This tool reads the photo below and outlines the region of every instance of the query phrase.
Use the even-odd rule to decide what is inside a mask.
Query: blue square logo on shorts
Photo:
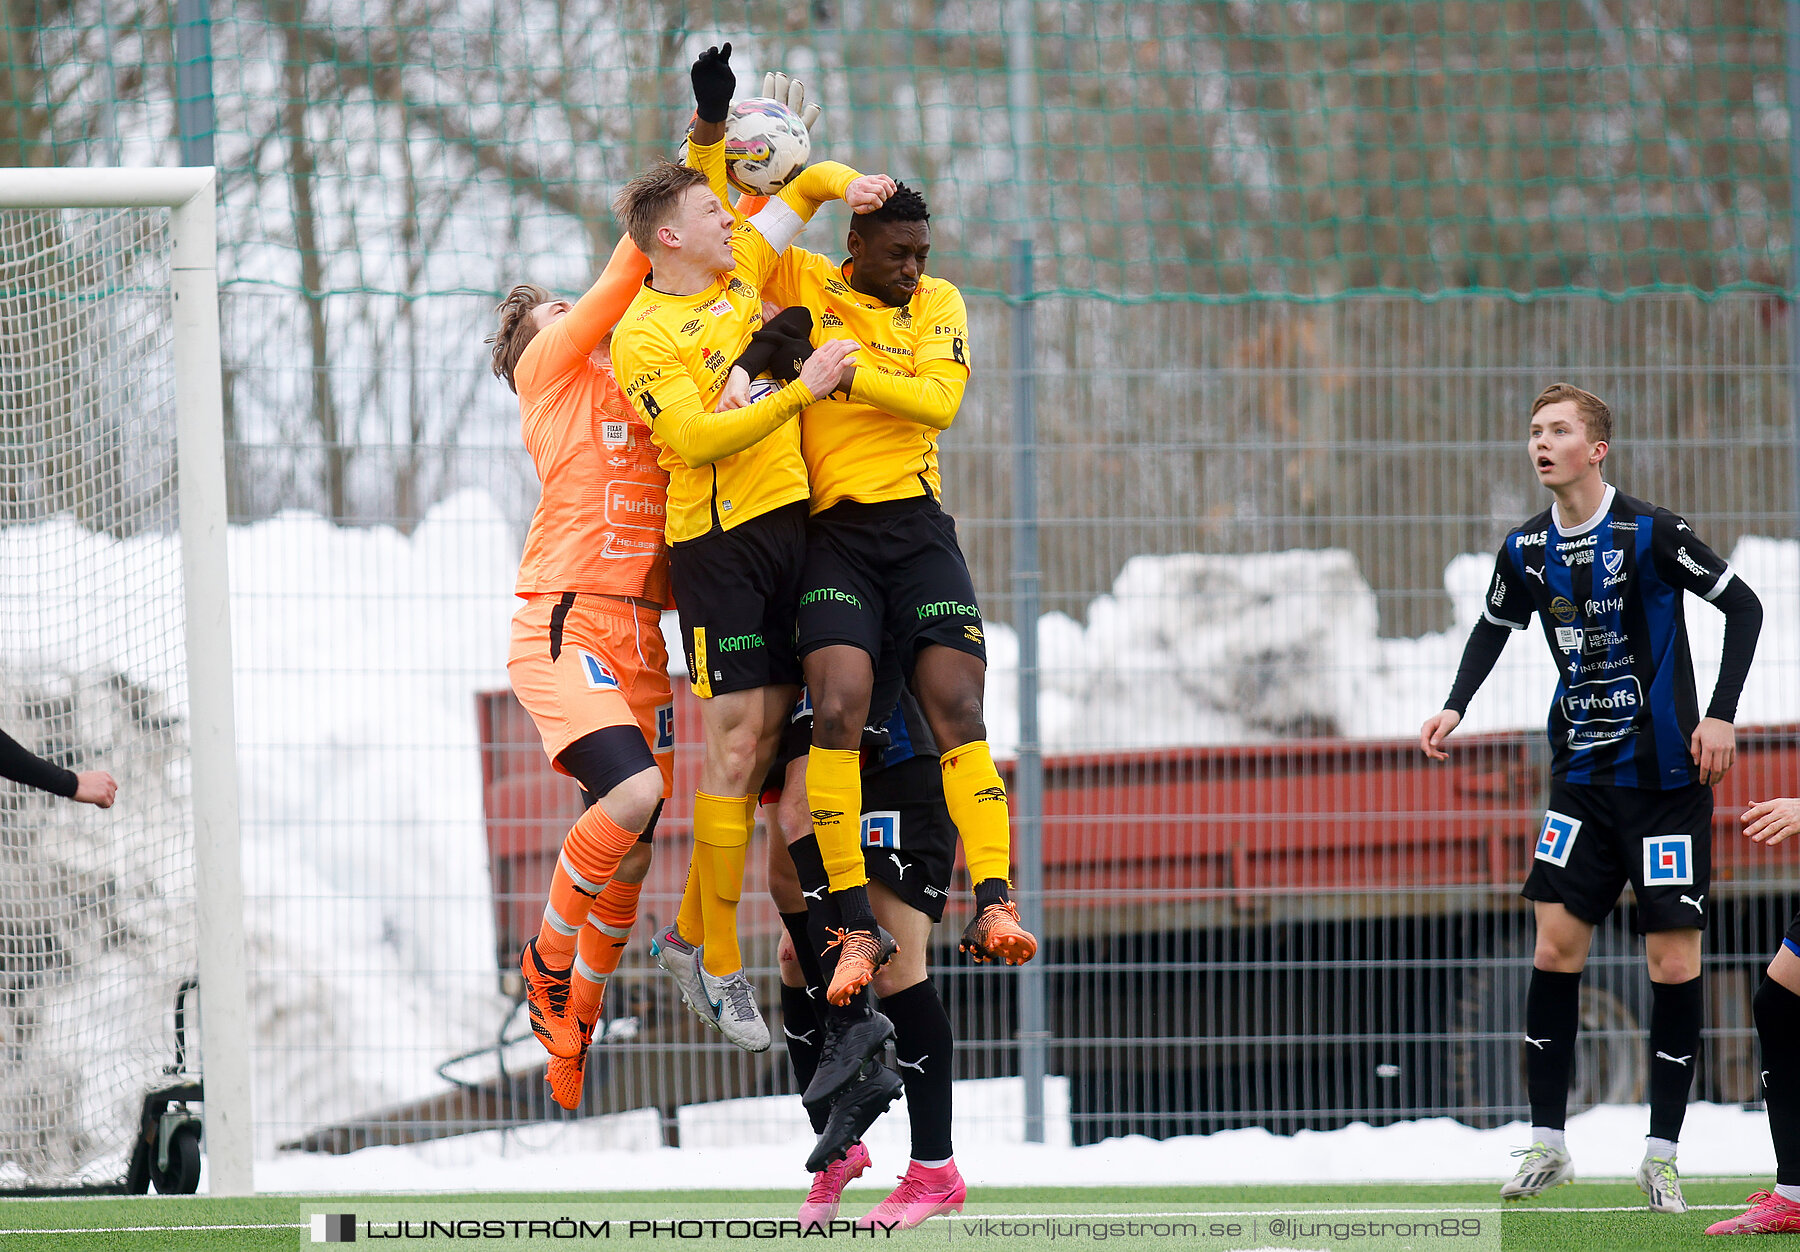
[[[591,689],[609,689],[616,690],[620,687],[617,678],[608,667],[595,656],[587,651],[578,649],[577,652],[587,684]]]
[[[673,703],[669,702],[659,706],[656,711],[656,741],[653,753],[662,754],[673,750],[675,743],[675,720]]]
[[[1548,810],[1534,852],[1535,858],[1560,867],[1565,866],[1582,823],[1579,819]]]
[[[862,847],[867,848],[900,849],[900,815],[898,811],[872,811],[862,814]]]
[[[1692,837],[1684,834],[1660,836],[1647,839],[1644,844],[1644,881],[1646,885],[1693,885]]]

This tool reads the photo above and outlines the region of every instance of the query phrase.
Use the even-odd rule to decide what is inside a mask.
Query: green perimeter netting
[[[1123,299],[1329,298],[1351,292],[1718,290],[1790,286],[1784,5],[1776,0],[1378,0],[1095,3],[1090,0],[788,0],[784,3],[518,0],[209,0],[216,157],[224,171],[223,280],[318,292],[492,292],[521,270],[577,282],[617,238],[608,200],[634,169],[670,150],[690,103],[685,67],[705,44],[732,39],[742,95],[775,66],[804,77],[827,107],[817,151],[921,183],[934,205],[936,268],[974,293],[1005,290],[1007,241],[1027,233],[1038,246],[1037,287]],[[0,5],[0,164],[152,164],[178,161],[173,4],[141,0]]]

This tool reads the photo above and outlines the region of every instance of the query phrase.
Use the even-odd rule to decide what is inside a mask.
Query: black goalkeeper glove
[[[728,116],[735,88],[735,76],[729,64],[731,44],[727,42],[721,47],[710,47],[698,56],[691,70],[691,78],[696,104],[696,115],[700,121],[712,123],[725,122]]]
[[[801,367],[812,352],[810,341],[812,318],[809,308],[797,305],[784,310],[751,336],[751,342],[733,365],[742,368],[753,378],[765,372],[784,382],[796,381]]]

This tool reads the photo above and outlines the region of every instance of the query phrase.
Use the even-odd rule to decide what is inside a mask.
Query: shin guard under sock
[[[616,873],[620,862],[637,840],[637,833],[624,830],[607,815],[599,804],[584,810],[565,838],[557,862],[539,936],[538,951],[547,966],[564,969],[572,963],[581,930],[595,899]]]
[[[833,891],[864,885],[868,881],[861,847],[860,824],[862,804],[860,752],[854,749],[838,750],[813,746],[809,751],[806,777],[808,803],[811,813],[813,832]]]
[[[1579,989],[1582,974],[1533,969],[1526,1000],[1525,1045],[1528,1095],[1532,1125],[1561,1129],[1565,1128],[1567,1099],[1572,1073],[1576,1035],[1579,1023]]]
[[[1650,1054],[1649,1071],[1650,1137],[1672,1141],[1678,1140],[1685,1116],[1700,1041],[1704,1010],[1700,976],[1684,982],[1672,984],[1651,983],[1653,996],[1648,1038]]]
[[[716,977],[728,975],[744,967],[737,934],[737,907],[742,893],[747,847],[751,831],[747,816],[751,811],[746,797],[720,797],[696,791],[694,806],[695,863],[701,868],[700,896],[705,942],[701,958],[706,971]]]
[[[1762,1082],[1770,1131],[1777,1161],[1777,1183],[1787,1185],[1800,1185],[1800,996],[1765,976],[1753,999],[1753,1011],[1759,1039],[1762,1062]]]
[[[784,983],[780,986],[784,1037],[791,1067],[799,1091],[804,1092],[810,1083],[816,1070],[822,1038],[822,1022],[805,987],[792,987]],[[815,1134],[823,1133],[829,1113],[829,1104],[807,1109]]]
[[[952,1090],[954,1039],[950,1021],[933,984],[927,979],[890,996],[879,998],[879,1008],[894,1022],[895,1057],[904,1086],[911,1128],[911,1158],[922,1162],[951,1158]]]
[[[942,754],[940,764],[946,806],[962,840],[971,884],[995,878],[1010,882],[1010,819],[1007,795],[987,742],[978,740]]]

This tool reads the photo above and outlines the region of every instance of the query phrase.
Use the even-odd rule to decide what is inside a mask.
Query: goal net
[[[196,800],[210,786],[216,836],[219,762],[197,769],[197,714],[209,706],[192,683],[190,644],[220,650],[229,697],[229,636],[216,638],[224,619],[191,624],[194,545],[183,543],[184,526],[217,536],[215,560],[223,561],[222,489],[210,519],[193,518],[180,399],[186,382],[178,365],[176,207],[5,205],[5,194],[22,171],[0,171],[0,727],[30,750],[74,771],[107,770],[119,781],[117,802],[105,811],[0,779],[0,1192],[120,1187],[130,1173],[148,1097],[202,1078],[202,1019],[223,1002],[204,975],[202,946],[218,936],[200,908],[219,867],[199,865],[208,853]],[[229,1103],[239,1063],[205,1091],[215,1185],[219,1169],[212,1097]],[[216,427],[216,311],[211,344]],[[226,785],[230,826],[235,830],[235,789]],[[197,580],[223,589],[222,568]]]

